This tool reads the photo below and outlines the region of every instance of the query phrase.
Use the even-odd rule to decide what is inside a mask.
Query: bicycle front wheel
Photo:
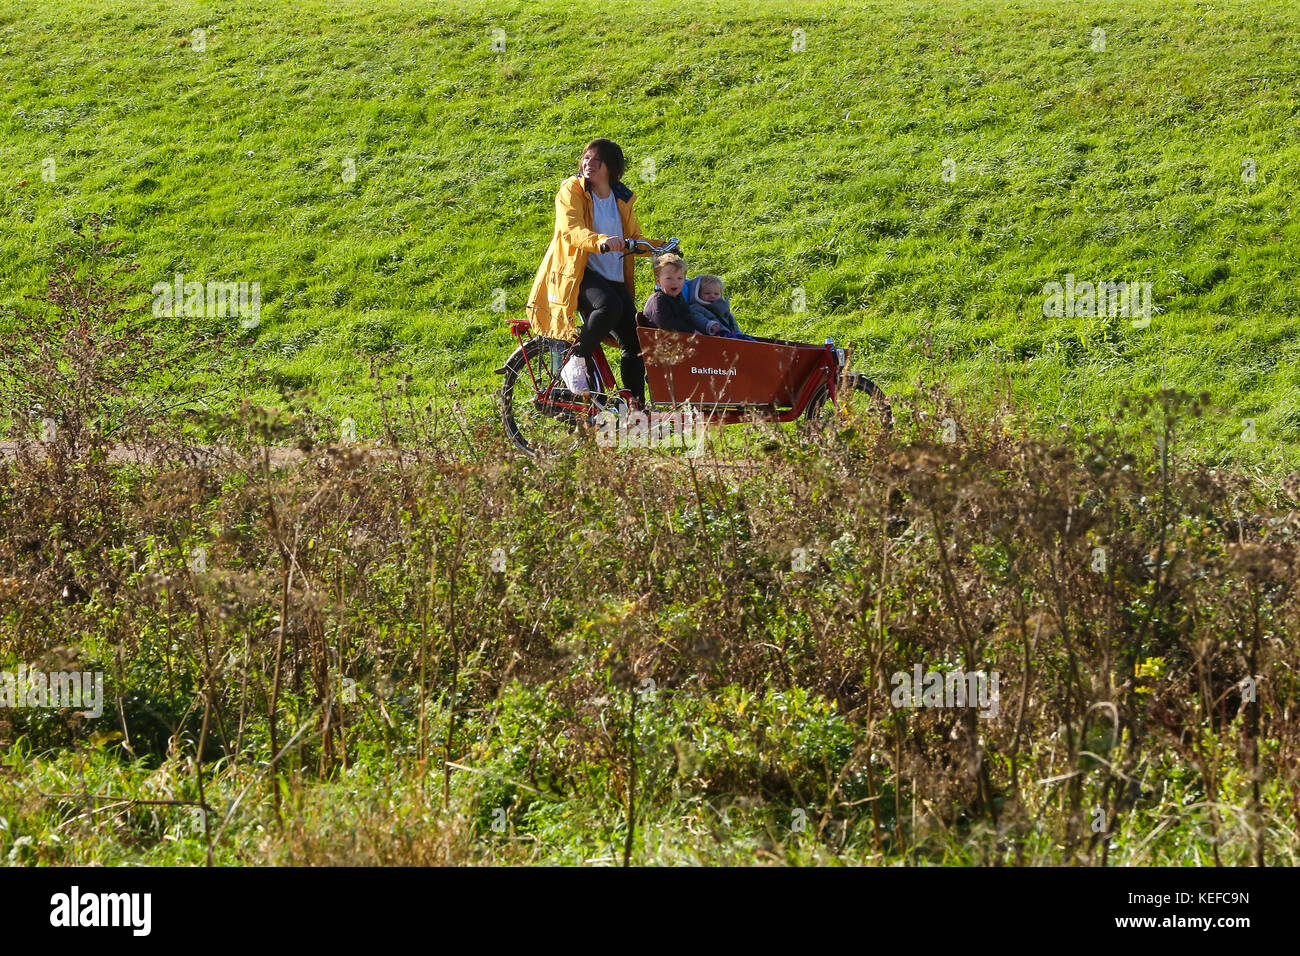
[[[841,382],[834,402],[830,400],[829,391],[823,387],[813,398],[805,414],[804,429],[813,437],[822,437],[848,429],[860,432],[887,431],[892,428],[893,420],[888,397],[875,383],[858,373],[850,373]]]

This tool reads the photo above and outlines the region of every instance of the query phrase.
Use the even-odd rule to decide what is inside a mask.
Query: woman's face
[[[593,150],[584,153],[580,165],[584,177],[598,185],[608,184],[608,170]]]

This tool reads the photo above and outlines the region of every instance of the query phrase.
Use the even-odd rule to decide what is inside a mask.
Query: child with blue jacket
[[[713,274],[702,274],[687,282],[687,296],[692,322],[696,329],[704,334],[743,339],[753,341],[753,337],[740,332],[737,321],[730,309],[728,300],[723,297],[723,279]]]

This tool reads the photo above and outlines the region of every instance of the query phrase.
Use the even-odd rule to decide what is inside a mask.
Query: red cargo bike
[[[638,312],[638,334],[646,370],[646,421],[652,429],[655,421],[679,415],[684,408],[692,424],[725,425],[759,421],[790,422],[804,416],[810,433],[816,434],[837,421],[874,422],[887,429],[892,422],[886,395],[865,376],[848,370],[848,355],[828,338],[822,346],[775,339],[744,340],[668,331],[646,325]],[[518,448],[531,455],[552,453],[575,447],[583,431],[611,421],[624,423],[639,416],[629,405],[631,394],[620,387],[602,349],[589,360],[590,394],[572,393],[560,376],[577,342],[533,335],[528,320],[510,320],[510,330],[519,345],[497,372],[505,377],[498,394],[505,433]],[[627,241],[628,253],[649,252],[658,255],[678,250],[678,239],[658,248],[636,239]]]

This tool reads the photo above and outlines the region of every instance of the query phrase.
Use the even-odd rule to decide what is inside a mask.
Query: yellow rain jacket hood
[[[556,223],[553,237],[536,275],[526,306],[526,312],[534,332],[539,335],[567,339],[575,334],[579,287],[584,274],[588,255],[600,252],[600,243],[609,237],[594,231],[592,189],[581,175],[574,175],[563,181],[555,198]],[[624,239],[642,239],[658,246],[664,244],[643,237],[633,210],[635,195],[622,181],[610,184],[618,200]],[[623,258],[625,284],[635,304],[635,258],[630,253]]]

